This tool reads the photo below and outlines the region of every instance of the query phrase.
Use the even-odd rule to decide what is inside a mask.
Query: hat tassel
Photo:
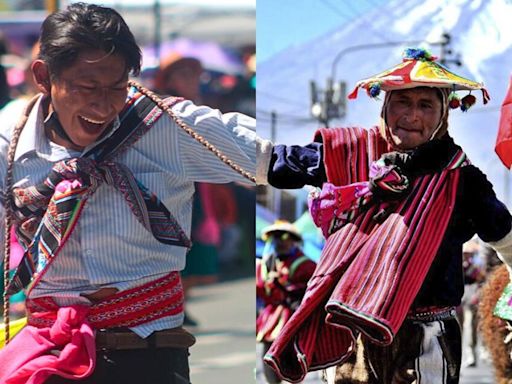
[[[456,91],[452,91],[449,96],[448,98],[449,106],[451,109],[455,109],[460,107],[461,104],[459,96],[454,92]]]
[[[471,91],[470,94],[469,94],[462,98],[460,107],[463,112],[465,112],[476,103],[476,98],[473,94],[472,96]]]

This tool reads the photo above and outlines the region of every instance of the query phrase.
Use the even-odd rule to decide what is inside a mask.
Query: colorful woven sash
[[[126,166],[112,160],[131,146],[149,130],[162,114],[162,110],[156,106],[150,99],[140,94],[131,92],[125,108],[120,115],[120,127],[107,139],[80,158],[70,159],[56,163],[45,181],[38,185],[25,188],[15,188],[13,192],[15,204],[14,210],[18,237],[26,252],[8,287],[8,293],[12,294],[27,286],[36,272],[39,277],[57,255],[74,229],[81,212],[87,200],[97,189],[104,182],[116,188],[123,196],[137,220],[160,242],[171,245],[190,247],[190,242],[176,220],[159,199],[137,180]],[[170,98],[165,101],[170,106],[182,99]]]
[[[302,380],[308,371],[332,366],[342,361],[352,353],[357,335],[362,333],[376,344],[387,345],[392,342],[422,284],[444,236],[455,202],[459,176],[459,167],[466,164],[465,154],[452,143],[444,168],[439,171],[420,175],[410,182],[409,191],[402,198],[388,205],[384,216],[377,215],[382,209],[381,201],[374,199],[348,219],[339,213],[346,220],[330,232],[319,263],[300,306],[274,342],[265,359],[286,381],[295,382]],[[336,186],[349,186],[353,183],[367,182],[371,165],[390,149],[375,128],[368,131],[359,128],[319,130],[324,146],[324,163],[329,182]]]
[[[159,279],[131,289],[119,292],[90,306],[86,318],[89,324],[95,329],[126,327],[132,327],[167,316],[176,315],[183,312],[184,296],[179,272],[174,271]],[[52,297],[41,297],[33,299],[27,299],[27,310],[28,324],[37,327],[51,327],[55,321],[57,313],[60,307],[55,303]]]

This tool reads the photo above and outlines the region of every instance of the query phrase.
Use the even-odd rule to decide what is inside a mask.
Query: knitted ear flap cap
[[[484,87],[483,83],[476,82],[455,74],[440,64],[436,62],[436,57],[431,55],[426,49],[410,48],[404,51],[403,56],[403,61],[397,65],[387,70],[358,82],[348,98],[353,99],[357,98],[359,88],[365,89],[368,95],[373,98],[377,97],[381,91],[388,91],[420,87],[448,88],[454,92],[462,90],[481,90],[484,105],[491,99],[488,92]],[[460,108],[464,111],[474,104],[476,98],[472,95],[464,101],[467,102]]]

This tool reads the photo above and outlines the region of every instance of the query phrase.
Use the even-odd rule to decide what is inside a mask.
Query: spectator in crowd
[[[307,283],[314,271],[316,264],[303,253],[301,247],[302,238],[296,227],[287,221],[279,220],[262,230],[262,240],[266,242],[265,250],[261,259],[256,259],[256,290],[257,298],[264,304],[258,316],[256,323],[256,341],[263,343],[263,357],[274,340],[300,303],[305,292]],[[267,382],[272,384],[282,382],[279,378],[268,366],[264,366],[264,374]]]
[[[201,104],[200,84],[201,76],[203,69],[201,62],[196,58],[184,56],[176,52],[172,52],[162,59],[159,69],[156,74],[154,80],[154,88],[159,94],[178,96],[192,101],[197,104]]]
[[[475,238],[463,244],[464,293],[460,305],[457,309],[457,314],[463,333],[462,343],[463,347],[463,357],[465,357],[463,365],[469,367],[475,367],[477,363],[478,323],[478,310],[480,286],[485,281],[485,266],[481,258],[479,243]]]

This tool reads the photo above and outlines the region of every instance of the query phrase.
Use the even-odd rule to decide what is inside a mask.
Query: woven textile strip
[[[177,315],[183,311],[184,296],[179,272],[172,272],[168,275],[159,279],[129,290],[119,292],[91,306],[86,318],[93,328],[98,329],[118,327],[132,327],[167,316]],[[27,300],[28,324],[41,328],[53,326],[59,307],[50,296]]]
[[[103,182],[112,185],[122,194],[135,217],[156,239],[165,244],[189,247],[191,243],[176,220],[159,199],[137,180],[126,166],[113,160],[143,136],[161,116],[163,111],[148,98],[138,93],[131,93],[126,106],[120,115],[121,126],[107,139],[80,158],[64,160],[55,164],[44,183],[31,187],[14,189],[15,217],[18,224],[18,236],[26,252],[8,287],[8,294],[14,294],[28,285],[36,271],[38,275],[34,283],[38,281],[53,259],[59,252],[74,229],[81,212],[87,200]],[[182,99],[170,98],[165,101],[171,105]]]
[[[390,213],[382,221],[374,218],[380,209],[379,204],[369,204],[368,208],[328,238],[319,263],[301,305],[273,344],[265,359],[286,381],[300,382],[308,371],[324,368],[341,362],[352,352],[357,335],[361,332],[376,344],[389,345],[403,321],[427,273],[441,243],[454,206],[459,176],[459,167],[464,164],[465,154],[456,146],[451,161],[443,171],[418,177],[412,182],[411,191],[403,200],[397,202]],[[367,181],[370,164],[378,159],[388,148],[375,127],[368,131],[358,128],[346,129],[332,129],[319,131],[324,143],[324,162],[329,182],[335,185]]]

